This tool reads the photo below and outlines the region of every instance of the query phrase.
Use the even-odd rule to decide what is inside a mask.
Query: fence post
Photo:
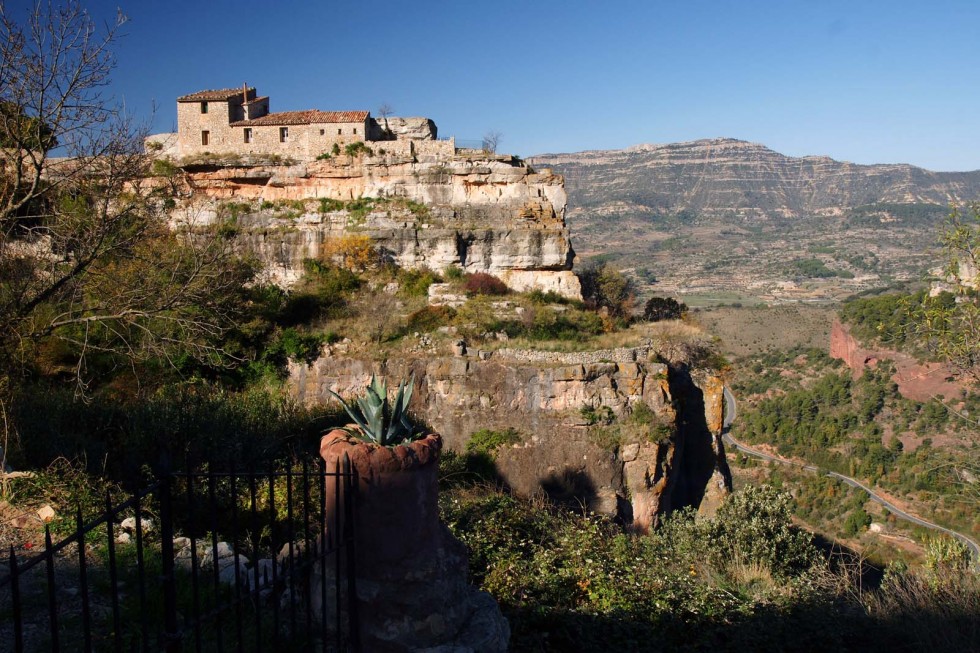
[[[345,488],[344,495],[344,510],[343,531],[344,545],[347,561],[348,613],[350,640],[350,650],[356,653],[361,652],[358,612],[358,598],[356,584],[356,567],[355,560],[357,549],[356,545],[355,508],[356,493],[359,489],[357,470],[352,464],[349,456],[345,452],[342,462]]]
[[[161,531],[161,551],[163,602],[164,618],[163,649],[169,653],[178,653],[181,649],[181,635],[178,630],[177,617],[177,600],[173,541],[174,537],[172,505],[171,476],[169,467],[164,467],[159,478],[159,491]]]
[[[13,545],[10,545],[9,552],[9,557],[13,619],[14,643],[14,650],[19,653],[24,650],[23,637],[23,629],[21,609],[21,600],[19,584],[19,573],[16,555]]]

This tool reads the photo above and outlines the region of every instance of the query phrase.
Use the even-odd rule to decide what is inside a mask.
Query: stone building
[[[281,157],[285,159],[307,160],[356,142],[372,143],[378,141],[392,142],[389,149],[414,153],[417,149],[429,153],[443,149],[451,155],[455,149],[453,141],[438,141],[436,124],[428,118],[382,118],[380,123],[366,111],[326,111],[318,110],[269,112],[269,96],[258,96],[256,89],[245,86],[239,89],[203,90],[177,98],[178,133],[154,135],[148,141],[158,143],[169,156],[181,159],[209,156]]]

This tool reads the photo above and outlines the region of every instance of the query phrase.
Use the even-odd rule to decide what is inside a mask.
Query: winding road
[[[737,415],[737,405],[734,396],[726,385],[724,389],[725,404],[722,436],[725,443],[748,455],[781,464],[798,467],[811,472],[820,473],[866,492],[871,500],[885,507],[897,517],[923,527],[939,531],[949,535],[964,543],[972,553],[975,562],[980,563],[980,544],[968,536],[925,520],[903,510],[864,484],[855,479],[835,472],[822,470],[818,467],[789,460],[748,447],[738,442],[730,435],[729,430]]]

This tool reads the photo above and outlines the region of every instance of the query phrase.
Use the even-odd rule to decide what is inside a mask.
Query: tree
[[[28,369],[55,340],[59,367],[70,367],[83,390],[89,377],[88,362],[95,358],[161,358],[172,361],[188,355],[222,363],[219,337],[236,317],[243,282],[252,276],[252,266],[231,256],[222,239],[189,229],[173,231],[163,210],[169,199],[167,185],[149,178],[151,160],[142,149],[146,131],[103,95],[115,63],[110,49],[126,20],[123,16],[101,29],[74,0],[61,5],[35,4],[22,25],[0,4],[0,132],[4,147],[0,148],[0,379],[13,377],[15,368]],[[50,156],[55,145],[63,157]]]
[[[682,318],[687,311],[687,306],[672,298],[653,297],[647,301],[644,308],[643,319],[650,322],[655,322],[663,320],[672,320]]]
[[[945,263],[944,269],[951,292],[944,292],[932,297],[925,297],[920,305],[912,307],[911,331],[934,353],[951,364],[976,382],[980,382],[980,203],[974,203],[969,206],[967,215],[955,207],[951,212],[940,236],[940,243],[943,248]]]
[[[386,137],[391,135],[391,131],[387,119],[395,112],[392,106],[386,102],[383,102],[378,109],[378,115],[384,122],[383,132]]]
[[[583,297],[587,304],[595,308],[605,308],[612,317],[629,320],[632,312],[635,296],[633,283],[627,276],[607,263],[602,263],[598,265],[589,265],[579,272],[578,276],[581,284]]]
[[[483,150],[488,153],[496,153],[503,136],[502,133],[496,130],[490,130],[483,136],[482,143]]]

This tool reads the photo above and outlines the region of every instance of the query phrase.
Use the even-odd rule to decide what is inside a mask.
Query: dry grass
[[[727,354],[735,356],[747,356],[771,350],[792,349],[799,346],[825,349],[829,347],[830,329],[836,310],[828,306],[811,306],[800,304],[766,307],[726,307],[699,311],[694,318],[707,330],[719,337],[721,350]]]

